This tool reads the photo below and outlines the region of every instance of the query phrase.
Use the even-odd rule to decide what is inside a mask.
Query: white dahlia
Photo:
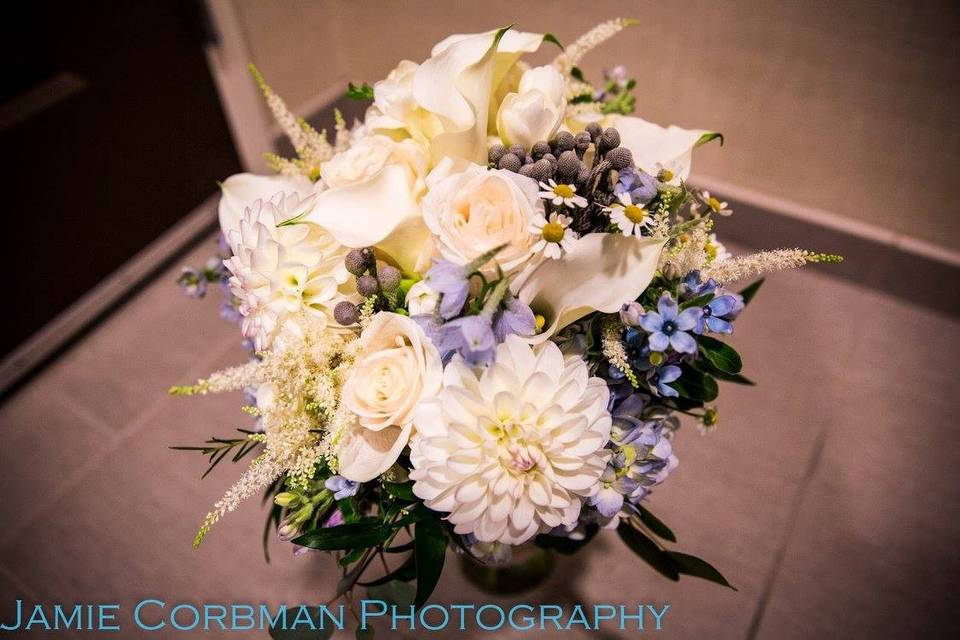
[[[585,361],[575,355],[565,359],[557,345],[549,341],[532,348],[517,336],[510,336],[497,348],[495,363],[478,373],[456,355],[444,371],[443,386],[437,398],[420,404],[414,418],[416,433],[411,443],[413,492],[432,509],[447,513],[458,534],[472,533],[479,541],[518,544],[558,526],[571,527],[577,522],[583,500],[597,493],[610,452],[604,448],[610,437],[611,417],[607,410],[608,392],[605,381],[589,375]]]
[[[240,301],[239,310],[243,317],[242,328],[244,335],[254,340],[257,350],[266,349],[280,332],[286,320],[305,315],[312,321],[330,322],[334,305],[346,295],[341,289],[350,279],[343,261],[347,251],[319,226],[308,222],[280,225],[309,211],[314,196],[301,199],[297,193],[285,194],[281,192],[266,200],[258,200],[245,209],[236,227],[227,231],[227,240],[234,255],[223,263],[232,275],[229,281],[231,291]]]

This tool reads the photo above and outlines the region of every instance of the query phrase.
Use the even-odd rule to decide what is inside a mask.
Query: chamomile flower
[[[552,178],[547,182],[541,181],[539,184],[542,190],[539,194],[541,198],[550,201],[554,205],[558,206],[577,207],[583,207],[587,206],[587,200],[583,197],[576,194],[576,186],[572,184],[557,184]]]
[[[709,211],[721,216],[728,216],[733,213],[732,209],[728,208],[728,203],[721,201],[715,197],[711,196],[709,191],[704,190],[698,194],[698,199],[707,207]]]
[[[652,221],[652,216],[648,210],[637,204],[633,203],[629,192],[624,191],[616,195],[617,201],[604,209],[609,215],[611,220],[621,231],[623,235],[640,237],[643,229],[649,226]]]
[[[564,253],[569,251],[578,237],[576,233],[569,229],[572,218],[563,214],[551,213],[549,219],[540,214],[535,217],[529,228],[531,233],[539,237],[532,248],[533,253],[542,252],[546,258],[559,259]]]

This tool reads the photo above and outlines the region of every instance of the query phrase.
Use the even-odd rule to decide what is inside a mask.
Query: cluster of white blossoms
[[[419,405],[415,421],[417,430],[411,444],[413,492],[430,508],[448,513],[457,533],[474,535],[479,541],[519,544],[539,533],[576,524],[584,499],[595,494],[611,451],[604,448],[610,436],[611,418],[606,408],[609,395],[605,380],[590,377],[584,360],[575,356],[564,358],[556,344],[547,341],[534,349],[517,336],[509,336],[497,349],[495,363],[478,373],[457,357],[444,370],[443,387],[437,398]]]
[[[224,231],[233,256],[225,261],[225,265],[232,275],[229,282],[232,293],[239,300],[243,334],[253,339],[257,351],[268,348],[287,320],[304,312],[325,324],[332,316],[333,304],[345,294],[341,289],[348,281],[349,275],[344,266],[343,260],[347,250],[317,226],[309,223],[284,224],[295,220],[309,210],[314,197],[301,198],[298,193],[278,192],[267,200],[258,199],[245,209],[235,228]]]
[[[281,508],[300,507],[283,530],[318,531],[339,520],[364,526],[381,517],[368,540],[429,514],[444,535],[515,546],[546,532],[561,535],[636,515],[636,503],[673,468],[661,454],[669,449],[662,420],[678,407],[707,419],[718,379],[740,379],[737,353],[705,333],[729,333],[744,299],[721,291],[725,281],[828,257],[796,250],[728,260],[711,232],[710,216],[728,213],[724,203],[686,187],[694,148],[721,136],[709,131],[660,126],[632,116],[634,82],[608,76],[601,89],[589,86],[577,66],[584,53],[635,22],[614,19],[585,34],[547,65],[532,68],[521,59],[555,37],[509,29],[451,36],[437,44],[423,62],[403,61],[382,81],[349,89],[351,97],[372,100],[363,119],[350,126],[337,113],[335,144],[294,115],[257,75],[270,107],[298,154],[295,159],[268,157],[278,176],[240,174],[223,181],[219,222],[230,253],[215,276],[227,283],[246,338],[255,346],[250,364],[215,375],[182,393],[248,388],[261,432],[247,432],[259,452],[246,476],[217,503],[199,536],[241,499],[266,488],[290,491],[275,503]],[[207,454],[233,441],[215,439]]]

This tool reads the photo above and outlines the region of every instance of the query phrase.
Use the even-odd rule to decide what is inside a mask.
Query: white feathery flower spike
[[[610,435],[611,417],[606,408],[609,395],[605,381],[589,375],[586,363],[576,355],[565,358],[556,344],[548,341],[534,348],[516,336],[510,336],[497,348],[495,362],[480,372],[469,367],[458,355],[444,370],[443,387],[437,399],[421,402],[414,419],[417,432],[411,444],[413,492],[432,510],[447,512],[457,534],[473,534],[479,541],[521,544],[539,533],[576,524],[584,500],[599,491],[599,480],[611,453],[605,447]]]

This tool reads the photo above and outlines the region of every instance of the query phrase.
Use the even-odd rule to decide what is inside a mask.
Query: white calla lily
[[[543,34],[499,30],[486,33],[450,36],[435,46],[429,59],[419,66],[414,73],[412,86],[413,98],[418,105],[438,118],[442,130],[431,140],[431,154],[435,163],[444,157],[460,158],[479,163],[485,163],[487,153],[486,142],[491,96],[509,70],[524,53],[537,51],[543,39]]]
[[[634,161],[637,167],[652,175],[657,175],[658,164],[674,172],[675,177],[686,180],[690,172],[692,160],[692,152],[702,137],[713,132],[705,130],[687,130],[672,125],[666,128],[633,116],[615,116],[609,125],[618,130],[621,138],[621,146],[628,148],[632,152]]]
[[[228,239],[231,231],[239,231],[240,223],[245,209],[252,206],[257,200],[267,201],[279,193],[296,193],[302,200],[315,191],[312,184],[305,176],[259,175],[248,173],[231,175],[221,185],[221,196],[218,209],[219,220],[222,232]]]
[[[315,205],[305,219],[323,227],[342,245],[353,248],[376,246],[393,258],[402,269],[409,272],[413,270],[429,233],[420,214],[420,209],[411,186],[408,170],[400,165],[386,165],[371,178],[358,183],[329,189],[318,194]]]
[[[623,304],[638,297],[653,279],[665,239],[645,238],[608,233],[595,233],[586,235],[575,242],[569,252],[561,260],[546,260],[530,268],[512,283],[513,293],[545,319],[545,329],[530,340],[535,343],[544,341],[564,327],[594,311],[609,313],[617,312]]]

